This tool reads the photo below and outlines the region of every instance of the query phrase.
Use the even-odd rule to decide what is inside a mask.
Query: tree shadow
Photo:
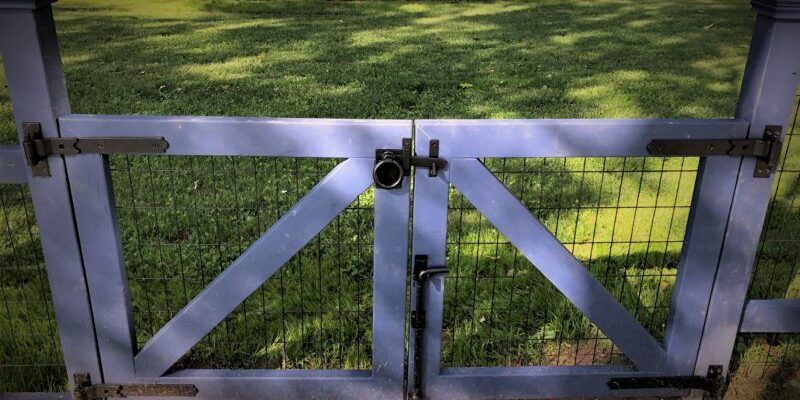
[[[246,3],[218,1],[204,5],[209,14],[187,20],[119,16],[66,10],[57,14],[74,109],[79,112],[193,114],[355,118],[637,117],[711,117],[732,115],[746,53],[752,18],[742,5],[704,3],[691,5],[666,2],[638,5],[624,2],[455,4],[434,2],[413,3],[289,3]]]
[[[482,366],[554,365],[597,365],[629,363],[622,353],[526,259],[512,245],[501,243],[483,253],[471,245],[448,246],[448,266],[451,272],[446,280],[445,307],[444,359],[449,367]],[[677,273],[679,253],[652,250],[612,256],[597,256],[583,261],[587,268],[625,309],[659,340],[663,338],[675,277]]]

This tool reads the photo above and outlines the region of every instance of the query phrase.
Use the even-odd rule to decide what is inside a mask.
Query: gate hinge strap
[[[47,155],[69,155],[85,153],[106,154],[132,154],[165,153],[169,145],[165,138],[151,137],[113,137],[75,138],[66,137],[52,138],[43,138],[40,123],[22,123],[24,138],[22,144],[28,164],[32,168],[34,176],[50,176]]]
[[[74,378],[75,383],[74,398],[77,400],[98,400],[108,398],[121,398],[135,396],[158,397],[193,397],[197,395],[198,391],[197,387],[191,384],[100,384],[92,385],[89,374],[85,373],[75,373]]]
[[[765,131],[763,139],[660,139],[652,140],[647,146],[647,150],[651,155],[660,156],[699,157],[723,155],[756,157],[757,161],[753,177],[769,177],[771,172],[778,166],[782,145],[781,138],[782,126],[776,125],[767,125]]]
[[[704,390],[706,398],[713,399],[717,399],[724,385],[723,369],[721,365],[710,365],[706,376],[692,376],[636,377],[614,378],[610,379],[607,384],[611,390],[673,388],[676,389],[693,389]]]

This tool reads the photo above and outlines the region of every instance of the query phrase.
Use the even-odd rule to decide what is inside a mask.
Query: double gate
[[[746,292],[800,68],[798,8],[794,2],[755,2],[759,14],[736,118],[725,120],[456,120],[382,121],[74,115],[70,114],[49,2],[13,1],[0,4],[0,41],[22,147],[3,149],[0,176],[4,182],[26,182],[31,188],[68,373],[76,397],[95,398],[124,395],[247,398],[489,399],[687,395],[692,388],[713,395],[721,392],[737,332],[798,332],[798,304],[795,300],[745,302]],[[140,345],[135,327],[125,249],[109,154],[156,153],[147,157],[179,156],[336,159],[334,165],[266,227],[203,287],[198,289]],[[624,290],[609,289],[608,279],[576,256],[576,240],[567,248],[558,218],[554,225],[530,206],[530,197],[511,188],[532,186],[491,170],[498,160],[519,167],[530,160],[583,159],[582,176],[587,175],[586,161],[661,160],[670,157],[699,157],[665,328],[655,329],[624,301]],[[364,195],[374,207],[356,210],[369,219],[366,247],[372,249],[371,291],[366,291],[371,310],[367,332],[355,341],[368,340],[368,369],[199,369],[183,367],[182,359],[252,295],[273,279],[307,245],[319,244],[321,231]],[[453,343],[455,326],[446,322],[446,313],[459,311],[458,285],[465,279],[475,285],[493,261],[494,280],[532,274],[564,296],[598,340],[608,341],[612,355],[605,360],[562,365],[543,345],[539,360],[463,366],[443,360],[444,342]],[[484,220],[495,239],[494,258],[477,256],[470,276],[464,276],[453,239],[480,247]],[[479,225],[478,237],[463,241],[452,209],[466,205]],[[484,341],[469,351],[511,353],[518,347]],[[514,254],[513,268],[497,273],[500,242]],[[535,296],[536,286],[522,286],[517,297]],[[213,217],[196,209],[183,217],[188,220]],[[490,307],[481,318],[495,319],[493,281]],[[579,201],[572,234],[576,237],[582,208]],[[601,224],[599,200],[592,221]],[[650,220],[651,228],[659,207],[656,200]],[[320,272],[319,291],[329,278]],[[655,238],[640,238],[649,249]],[[626,246],[634,246],[634,227]],[[526,324],[519,335],[531,337]],[[355,253],[362,263],[365,252]]]

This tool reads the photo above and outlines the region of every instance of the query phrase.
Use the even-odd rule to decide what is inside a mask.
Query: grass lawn
[[[733,116],[754,20],[747,1],[677,1],[399,2],[182,0],[178,1],[62,0],[54,6],[72,109],[78,113],[200,115],[336,118],[723,118]],[[123,156],[110,159],[138,339],[141,345],[336,164],[336,160]],[[486,159],[486,164],[655,337],[662,339],[695,179],[697,159]],[[222,368],[371,368],[372,192],[368,191],[184,358],[177,367]],[[604,336],[564,298],[454,189],[450,200],[447,286],[442,360],[445,366],[582,365],[628,362]],[[64,389],[64,377],[58,374],[60,357],[29,202],[18,186],[0,186],[6,224],[1,267],[0,391]],[[799,297],[800,283],[795,272],[797,242],[785,242],[800,233],[796,204],[799,153],[794,143],[780,179],[751,297]],[[798,341],[791,338],[743,337],[737,349],[737,361],[748,374],[736,375],[729,398],[775,398],[798,391]],[[15,141],[10,107],[5,87],[0,88],[0,136],[6,143]]]

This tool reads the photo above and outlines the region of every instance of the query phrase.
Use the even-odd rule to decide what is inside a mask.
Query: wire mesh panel
[[[5,70],[2,63],[2,58],[0,58],[0,144],[16,144],[18,141],[12,111],[12,106],[9,98],[8,89],[5,77]]]
[[[128,274],[137,339],[140,347],[337,164],[338,160],[246,157],[160,157],[118,156],[110,160],[114,192]],[[173,368],[367,369],[371,367],[372,298],[373,194],[371,190],[363,194],[176,364]]]
[[[783,155],[776,174],[772,193],[748,295],[749,299],[800,299],[800,138],[800,130],[797,111],[800,106],[800,95],[797,95],[793,116],[786,128]],[[740,334],[734,353],[733,378],[727,396],[733,399],[766,398],[800,398],[800,334]]]
[[[698,161],[693,158],[527,158],[523,159],[485,159],[484,163],[508,188],[614,296],[657,339],[663,339],[670,300],[691,202]],[[448,229],[447,263],[450,270],[446,285],[442,362],[444,367],[629,364],[629,360],[578,310],[500,233],[461,195],[451,187]]]
[[[783,149],[784,153],[774,180],[773,193],[771,198],[749,292],[749,298],[756,299],[787,298],[800,298],[800,244],[800,138],[800,128],[797,128],[796,105],[795,115],[788,125]]]
[[[61,349],[39,238],[39,233],[35,221],[29,193],[26,186],[2,184],[0,190],[1,223],[0,230],[0,335],[0,392],[58,392],[66,390],[67,380]]]

